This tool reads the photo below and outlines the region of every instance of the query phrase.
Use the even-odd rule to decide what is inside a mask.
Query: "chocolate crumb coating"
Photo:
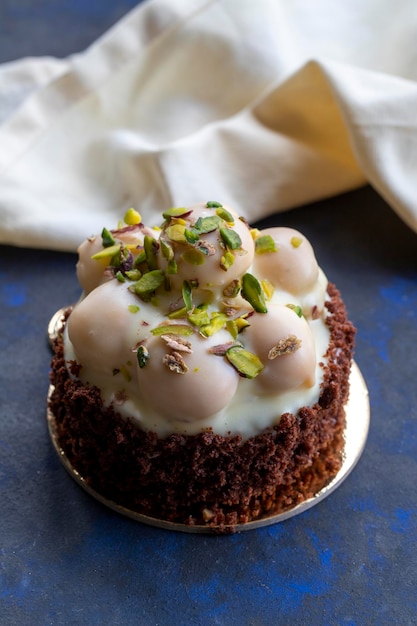
[[[144,432],[130,420],[121,417],[112,406],[104,407],[98,387],[89,387],[69,376],[64,358],[62,335],[55,342],[50,381],[54,388],[48,405],[55,418],[58,442],[69,461],[90,487],[103,497],[130,510],[161,520],[188,525],[202,525],[221,533],[233,532],[239,524],[280,513],[313,496],[333,478],[340,468],[344,442],[345,410],[349,389],[349,378],[354,346],[355,328],[349,320],[339,292],[333,284],[329,284],[326,306],[330,340],[319,400],[314,406],[301,408],[296,415],[289,413],[282,414],[278,424],[247,440],[238,435],[227,437],[216,434],[210,430],[196,435],[173,434],[163,439],[151,432]]]

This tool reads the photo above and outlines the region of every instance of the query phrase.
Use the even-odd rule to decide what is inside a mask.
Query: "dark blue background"
[[[311,240],[322,268],[341,290],[352,318],[358,328],[356,360],[369,386],[372,418],[367,447],[357,467],[337,491],[314,508],[281,524],[227,537],[182,534],[145,526],[108,510],[83,492],[67,475],[48,440],[45,412],[50,354],[45,329],[55,310],[79,297],[74,270],[76,255],[0,247],[0,625],[125,625],[164,626],[192,624],[198,626],[224,625],[261,626],[296,624],[360,626],[365,625],[417,624],[417,484],[417,238],[371,188],[367,188],[273,217],[267,223],[299,227]],[[101,1],[25,1],[0,0],[0,62],[26,55],[54,54],[60,57],[83,49],[136,3]]]

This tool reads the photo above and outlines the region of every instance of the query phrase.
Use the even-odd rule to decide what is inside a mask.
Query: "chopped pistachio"
[[[241,317],[229,320],[226,323],[226,328],[234,338],[247,327],[250,325],[245,316],[241,316]]]
[[[210,242],[203,240],[199,240],[195,245],[195,249],[199,250],[201,252],[206,256],[213,256],[216,252],[216,247],[212,244]]]
[[[164,356],[162,360],[163,364],[172,372],[180,374],[184,374],[188,372],[188,368],[183,358],[179,352],[173,351],[173,352]]]
[[[204,264],[205,260],[205,255],[198,250],[194,248],[190,248],[190,249],[185,251],[180,257],[187,263],[191,265],[198,266]]]
[[[185,238],[188,243],[193,244],[197,242],[199,240],[200,234],[196,231],[192,229],[185,228],[184,233]]]
[[[143,275],[135,284],[135,293],[140,296],[151,294],[153,292],[160,286],[163,284],[165,278],[164,273],[160,270],[152,270]]]
[[[111,246],[115,245],[115,240],[113,236],[107,228],[103,228],[101,235],[102,239],[102,244],[104,248],[108,248]]]
[[[255,228],[251,228],[250,230],[250,234],[251,234],[253,240],[255,240],[260,236],[260,232],[259,229]]]
[[[187,310],[185,306],[180,308],[179,308],[170,312],[168,316],[169,319],[179,319],[187,317]]]
[[[168,238],[177,243],[183,243],[181,244],[187,243],[185,236],[185,226],[182,224],[176,223],[167,227],[166,234]]]
[[[191,310],[193,306],[192,299],[192,291],[190,283],[184,279],[182,287],[182,295],[187,312]]]
[[[134,304],[128,305],[128,308],[129,312],[134,313],[136,313],[140,311],[140,307],[138,305],[134,305],[132,305]]]
[[[236,369],[241,376],[250,379],[254,378],[263,370],[264,366],[260,359],[254,354],[239,346],[235,346],[228,349],[226,353],[226,357],[234,368]]]
[[[118,268],[125,270],[132,267],[133,262],[133,258],[132,254],[128,248],[122,243],[120,246],[118,251],[114,254],[110,260],[110,266]]]
[[[236,339],[238,335],[239,330],[235,319],[231,320],[226,321],[226,328],[231,335],[233,339]]]
[[[99,260],[106,259],[110,260],[114,255],[120,251],[121,244],[114,244],[103,249],[98,252],[91,257],[94,260]]]
[[[264,292],[267,300],[271,300],[275,290],[274,285],[267,279],[262,279],[261,281],[261,285]]]
[[[230,283],[223,289],[223,295],[228,298],[234,298],[238,296],[240,292],[241,288],[241,283],[237,278]]]
[[[222,206],[222,204],[216,201],[210,201],[206,202],[206,207],[209,208],[221,208]]]
[[[146,253],[143,247],[139,252],[135,259],[134,263],[135,267],[137,267],[146,261]]]
[[[238,330],[239,333],[250,325],[250,324],[244,315],[235,320]]]
[[[148,349],[144,346],[142,345],[138,347],[137,352],[137,360],[140,368],[142,368],[146,365],[150,355]]]
[[[168,261],[172,260],[174,257],[174,252],[172,246],[167,242],[163,239],[161,239],[160,242],[161,252],[163,257]]]
[[[209,337],[213,335],[224,327],[228,319],[226,315],[222,313],[218,313],[210,319],[210,322],[200,327],[199,331],[201,335],[205,337]]]
[[[217,215],[223,220],[229,224],[233,225],[234,223],[234,219],[232,215],[223,207],[220,207],[216,209],[216,215]]]
[[[139,280],[142,274],[141,274],[140,270],[136,269],[132,269],[125,272],[125,276],[130,280],[136,281]]]
[[[234,341],[223,344],[220,344],[209,348],[208,352],[216,356],[225,356],[228,350],[233,347],[243,347],[241,346],[243,345],[238,342]]]
[[[157,240],[152,237],[148,235],[145,235],[144,240],[144,248],[147,262],[149,270],[157,270],[157,252],[159,248],[159,244]]]
[[[131,208],[129,208],[125,214],[124,218],[124,222],[128,225],[134,225],[139,224],[142,220],[141,216],[135,209]]]
[[[166,219],[181,217],[188,215],[191,211],[187,208],[181,207],[174,207],[167,210],[162,213],[163,217]]]
[[[220,223],[220,218],[216,215],[212,215],[214,216],[199,217],[193,227],[193,230],[201,234],[212,232],[217,229]]]
[[[292,303],[286,305],[286,306],[294,311],[300,318],[303,317],[303,313],[302,309],[299,305],[291,304]]]
[[[294,248],[298,248],[302,243],[302,238],[295,236],[294,235],[291,239],[291,244]]]
[[[220,266],[222,270],[227,271],[233,264],[235,260],[235,256],[234,255],[230,250],[226,250],[225,254],[221,256],[220,262]]]
[[[259,282],[256,277],[249,273],[246,273],[242,279],[242,288],[241,293],[244,299],[248,301],[256,312],[263,313],[267,313],[267,307],[266,307],[264,294],[261,286]]]
[[[284,339],[279,340],[268,352],[268,359],[272,360],[280,356],[291,354],[297,351],[301,346],[301,340],[294,335],[290,335]]]
[[[237,232],[230,228],[220,228],[219,230],[222,239],[224,243],[228,248],[232,250],[236,250],[240,248],[242,244],[241,238]]]
[[[208,325],[210,322],[210,317],[206,307],[204,305],[195,308],[191,311],[188,312],[188,321],[195,326],[200,327]]]
[[[159,336],[165,334],[172,334],[184,336],[188,336],[193,334],[195,332],[191,326],[184,324],[164,324],[159,326],[158,326],[151,330],[151,333],[155,336]]]
[[[192,343],[178,335],[166,334],[159,336],[168,346],[170,348],[179,352],[192,353]]]
[[[178,267],[176,261],[173,259],[168,262],[167,270],[167,274],[173,275],[178,273]]]
[[[126,282],[126,279],[122,272],[119,269],[115,275],[115,277],[118,281],[122,283]]]
[[[255,239],[255,254],[262,254],[269,253],[277,251],[277,247],[275,242],[271,235],[267,234],[266,235],[262,235]]]

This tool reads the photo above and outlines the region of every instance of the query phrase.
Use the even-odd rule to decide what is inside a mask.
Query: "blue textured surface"
[[[50,354],[46,338],[46,325],[55,310],[78,297],[73,255],[0,247],[0,626],[75,625],[203,626],[339,625],[347,626],[417,624],[417,551],[417,382],[417,239],[370,188],[274,217],[267,222],[297,227],[311,239],[321,266],[341,290],[352,318],[358,328],[356,358],[370,390],[372,417],[368,444],[358,466],[337,491],[314,508],[279,525],[227,537],[188,535],[144,526],[106,509],[83,492],[67,475],[48,440],[45,412]],[[58,1],[0,0],[0,62],[29,54],[54,54],[61,56],[83,49],[135,3],[126,1]]]

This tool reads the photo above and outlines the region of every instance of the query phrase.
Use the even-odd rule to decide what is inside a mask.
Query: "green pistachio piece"
[[[136,313],[140,311],[140,307],[136,305],[130,304],[132,305],[128,305],[128,311],[132,313]]]
[[[108,248],[111,246],[115,245],[115,240],[113,236],[107,228],[103,228],[101,235],[102,239],[102,244],[104,248]]]
[[[234,224],[234,219],[232,215],[223,207],[220,207],[216,209],[216,215],[218,215],[221,219],[225,221],[229,224]]]
[[[295,236],[294,235],[291,239],[291,244],[294,248],[298,248],[302,243],[302,238]]]
[[[242,244],[241,238],[237,232],[230,228],[225,228],[221,227],[219,230],[222,239],[224,243],[229,249],[234,250],[241,248]]]
[[[122,283],[126,282],[126,278],[125,277],[121,271],[118,271],[115,275],[115,277],[118,281]]]
[[[231,335],[233,339],[236,339],[238,335],[239,330],[237,325],[236,320],[228,320],[226,323],[226,328]]]
[[[207,233],[212,232],[218,228],[220,223],[220,218],[216,215],[212,215],[214,216],[199,217],[193,227],[193,231],[200,233],[198,234],[203,234]]]
[[[230,250],[226,250],[225,254],[221,257],[220,262],[220,266],[222,270],[227,271],[233,264],[235,260],[235,256],[234,255]]]
[[[172,319],[177,319],[186,318],[187,316],[187,310],[185,306],[170,312],[167,318]]]
[[[303,317],[303,313],[302,308],[298,305],[291,304],[287,304],[286,306],[294,311],[300,318]]]
[[[141,368],[145,367],[149,358],[149,353],[148,349],[144,346],[139,346],[137,350],[137,358],[140,369]]]
[[[97,260],[109,258],[109,260],[116,254],[120,251],[121,246],[120,244],[116,244],[105,248],[101,250],[95,254],[91,257],[93,260]]]
[[[262,279],[261,281],[261,285],[267,300],[271,300],[275,290],[274,285],[267,279]]]
[[[134,263],[135,267],[137,267],[146,261],[146,253],[144,249],[141,249],[135,259]]]
[[[196,307],[191,311],[189,311],[187,317],[191,324],[198,327],[207,326],[210,322],[210,318],[209,314],[205,305],[201,305]]]
[[[266,235],[262,235],[255,239],[255,254],[262,254],[269,253],[277,251],[277,247],[275,242],[271,235],[267,234]]]
[[[235,340],[238,335],[242,330],[250,325],[248,321],[242,316],[236,319],[226,321],[226,328]]]
[[[163,257],[168,261],[172,260],[174,257],[174,252],[172,247],[169,243],[162,239],[160,241],[161,252]]]
[[[128,249],[125,247],[123,243],[119,246],[119,249],[112,257],[110,261],[111,266],[116,268],[121,266],[128,258],[130,253]],[[107,248],[108,251],[112,248]]]
[[[181,207],[173,207],[163,212],[162,214],[165,219],[176,218],[181,217],[186,215],[191,211],[187,208]]]
[[[173,275],[178,273],[178,267],[176,261],[173,259],[168,262],[167,270],[167,274]]]
[[[125,276],[130,280],[137,281],[140,279],[142,274],[141,274],[140,270],[136,269],[132,269],[134,270],[129,270],[125,272]]]
[[[206,207],[209,208],[221,208],[222,206],[222,204],[216,201],[209,201],[206,203]]]
[[[209,324],[201,326],[199,331],[201,335],[205,337],[209,337],[213,335],[224,327],[229,318],[223,313],[219,313],[210,319]]]
[[[242,288],[241,293],[244,299],[248,301],[256,312],[263,313],[267,313],[267,306],[266,308],[264,293],[260,284],[256,277],[249,273],[246,273],[242,279]]]
[[[254,354],[239,346],[235,346],[226,351],[226,357],[234,368],[236,369],[241,376],[250,379],[254,378],[263,370],[264,366],[260,359]]]
[[[184,230],[184,234],[185,238],[188,243],[192,244],[196,243],[199,239],[200,238],[200,234],[196,231],[193,229],[189,229],[185,228]]]
[[[146,258],[149,270],[157,270],[157,252],[159,248],[159,244],[156,239],[148,235],[145,235],[144,240],[144,247]]]
[[[195,332],[191,326],[184,324],[164,324],[155,328],[150,331],[155,336],[170,334],[184,336],[188,336],[193,334]]]
[[[176,223],[171,225],[166,228],[166,234],[168,238],[177,243],[181,243],[183,244],[187,243],[185,236],[185,226],[182,224]]]
[[[145,296],[150,294],[156,290],[160,286],[164,283],[165,276],[163,271],[159,270],[152,270],[143,275],[136,283],[134,287],[135,293],[139,296]]]
[[[241,288],[241,283],[239,280],[235,279],[230,283],[223,289],[223,295],[228,298],[234,298],[238,296],[240,292]]]
[[[188,311],[189,311],[193,308],[192,299],[192,291],[191,286],[189,282],[185,280],[186,281],[183,281],[182,291],[182,295],[187,312]]]

